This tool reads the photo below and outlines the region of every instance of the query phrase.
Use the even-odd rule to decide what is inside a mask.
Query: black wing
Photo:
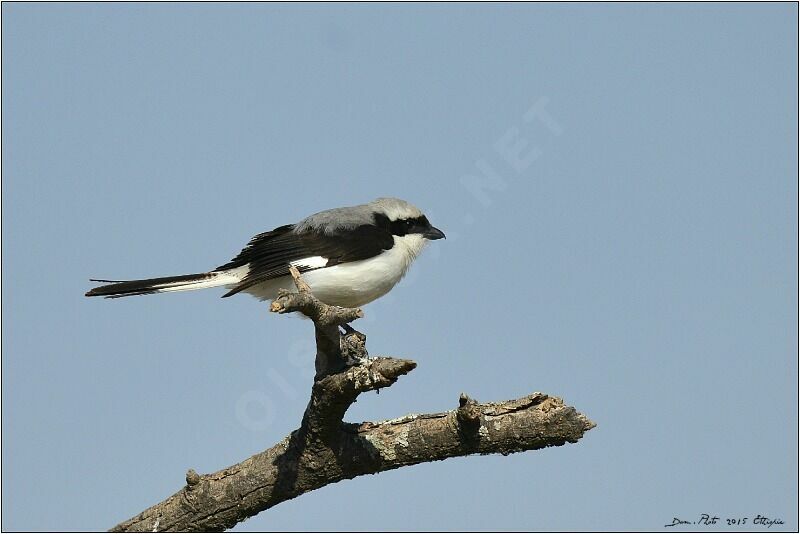
[[[342,233],[326,234],[319,232],[294,233],[292,224],[267,232],[256,235],[240,253],[228,263],[219,267],[214,271],[222,271],[249,265],[249,274],[223,297],[228,297],[259,283],[272,279],[289,275],[289,267],[291,262],[311,257],[319,256],[328,259],[326,268],[340,263],[356,261],[371,258],[392,247],[394,243],[390,230],[371,225],[363,225]],[[302,273],[316,268],[298,267]]]

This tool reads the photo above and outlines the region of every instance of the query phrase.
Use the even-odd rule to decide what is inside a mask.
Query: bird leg
[[[364,341],[366,341],[366,335],[356,330],[349,324],[345,323],[345,324],[340,325],[343,330],[343,335],[347,335],[346,336],[355,334],[363,338]]]

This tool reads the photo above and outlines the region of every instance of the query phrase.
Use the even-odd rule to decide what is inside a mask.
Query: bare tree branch
[[[201,475],[190,469],[186,476],[186,485],[172,496],[113,528],[115,532],[198,531],[222,531],[264,510],[305,493],[342,480],[416,464],[471,454],[507,454],[576,442],[596,424],[556,397],[535,393],[516,400],[480,404],[462,393],[457,409],[442,413],[414,414],[387,421],[356,424],[342,422],[344,414],[361,393],[390,386],[417,366],[413,361],[383,357],[371,359],[366,358],[365,337],[354,330],[341,336],[338,327],[363,316],[361,310],[328,306],[315,298],[294,268],[293,275],[298,292],[282,291],[269,309],[279,313],[299,311],[314,320],[317,343],[317,371],[309,402],[299,428],[274,446],[239,463],[217,472]]]

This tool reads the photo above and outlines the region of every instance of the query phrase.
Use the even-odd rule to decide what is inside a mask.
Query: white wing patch
[[[301,259],[290,262],[291,265],[300,268],[308,268],[312,269],[321,268],[326,266],[328,262],[328,258],[323,257],[319,256],[310,257]]]

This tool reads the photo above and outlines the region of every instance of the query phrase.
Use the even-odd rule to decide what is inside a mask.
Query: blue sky
[[[392,294],[368,306],[357,327],[368,334],[371,353],[413,358],[420,366],[390,389],[362,398],[345,417],[352,422],[455,408],[460,391],[482,401],[502,400],[540,391],[560,396],[599,424],[578,444],[526,454],[452,459],[338,483],[281,505],[238,526],[235,530],[659,530],[675,517],[694,521],[703,513],[729,518],[767,516],[797,530],[797,4],[516,4],[512,5],[58,4],[2,4],[3,183],[2,527],[7,530],[103,530],[180,489],[186,469],[213,472],[274,444],[297,426],[308,399],[314,340],[307,321],[269,315],[264,304],[246,296],[221,300],[219,290],[107,301],[83,298],[90,277],[139,278],[202,271],[227,262],[253,235],[326,208],[395,195],[420,205],[449,238],[432,244]]]

